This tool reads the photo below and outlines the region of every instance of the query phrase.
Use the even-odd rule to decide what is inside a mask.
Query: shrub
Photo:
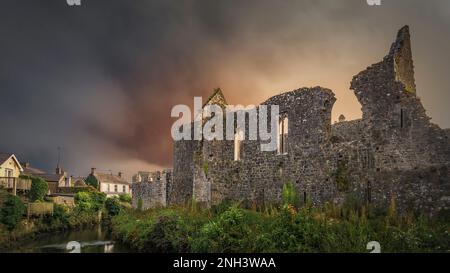
[[[283,185],[282,193],[282,196],[283,204],[288,205],[298,206],[299,204],[299,198],[297,194],[295,189],[295,185],[291,182],[289,182]]]
[[[343,192],[347,192],[350,188],[349,171],[347,167],[346,162],[339,162],[336,170],[332,175],[335,179],[338,191]]]
[[[105,193],[101,192],[90,192],[91,201],[92,203],[92,207],[94,211],[98,211],[102,209],[104,207],[105,203],[107,197]]]
[[[59,221],[63,224],[67,224],[68,223],[69,215],[66,207],[62,205],[56,204],[54,204],[53,220]]]
[[[33,177],[32,179],[32,183],[31,188],[29,194],[29,198],[31,202],[44,201],[44,198],[47,194],[49,189],[46,181],[39,177]]]
[[[159,217],[155,224],[144,245],[144,250],[154,252],[160,253],[164,253],[187,252],[189,247],[187,226],[180,216],[176,215],[171,215],[167,216],[163,216]]]
[[[127,194],[121,194],[123,195],[119,195],[119,198],[120,202],[129,203],[131,203],[132,199],[131,195]]]
[[[119,214],[121,210],[121,207],[119,199],[115,197],[111,197],[113,198],[107,198],[105,202],[105,207],[109,216],[114,216]]]
[[[106,199],[106,194],[99,192],[79,192],[75,194],[75,198],[76,208],[80,211],[98,211],[102,209],[105,203]]]
[[[9,195],[6,200],[1,211],[1,221],[9,230],[13,230],[17,225],[22,218],[26,211],[26,207],[25,205],[19,197],[11,195]]]
[[[236,204],[232,204],[234,203],[228,200],[225,200],[225,201],[219,204],[215,205],[212,206],[211,209],[213,213],[218,215],[223,213],[228,210],[228,209],[234,205],[238,205]]]
[[[136,251],[149,252],[193,252],[258,253],[262,252],[275,253],[361,252],[367,253],[366,244],[371,241],[381,242],[383,252],[448,252],[450,245],[449,224],[411,214],[404,216],[387,211],[382,214],[368,214],[365,207],[359,208],[357,202],[350,197],[343,208],[329,204],[322,207],[305,206],[299,209],[290,205],[274,208],[267,208],[265,213],[242,209],[236,205],[220,204],[211,209],[193,210],[189,206],[170,208],[157,208],[141,211],[123,209],[127,213],[121,213],[111,219],[112,234],[117,239],[128,244]]]
[[[91,195],[87,192],[78,192],[80,193],[76,193],[75,196],[74,201],[75,199],[76,208],[80,211],[88,211],[92,210],[92,204],[90,196]]]
[[[248,252],[251,247],[251,231],[250,227],[246,221],[246,218],[244,212],[236,206],[232,206],[218,217],[218,219],[210,222],[203,226],[200,231],[197,238],[194,239],[192,247],[194,252],[224,252],[229,253]]]

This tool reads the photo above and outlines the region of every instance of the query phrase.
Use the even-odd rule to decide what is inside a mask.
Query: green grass
[[[134,210],[126,210],[112,219],[111,228],[115,237],[139,252],[169,252],[260,253],[268,252],[285,253],[350,252],[368,252],[365,247],[369,241],[379,241],[383,252],[449,252],[450,246],[449,223],[412,215],[399,216],[389,211],[375,213],[371,208],[342,208],[328,205],[318,208],[307,206],[299,208],[286,205],[282,207],[268,207],[259,212],[240,208],[237,204],[225,204],[214,208],[201,210],[190,206],[152,209],[142,212]]]

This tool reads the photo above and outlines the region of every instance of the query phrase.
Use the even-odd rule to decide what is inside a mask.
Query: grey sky
[[[399,28],[408,23],[411,28],[418,93],[434,122],[445,128],[450,127],[449,111],[450,85],[450,0],[384,0],[381,7],[369,7],[364,0],[295,0],[272,1],[264,0],[170,1],[82,0],[82,7],[69,7],[64,0],[2,0],[0,12],[0,115],[2,119],[0,150],[14,152],[23,160],[52,171],[56,163],[56,146],[62,146],[64,167],[77,175],[86,175],[92,165],[105,170],[132,172],[140,169],[171,165],[170,108],[177,103],[192,104],[194,95],[206,96],[216,87],[221,87],[230,103],[257,104],[275,94],[305,86],[321,85],[334,91],[338,99],[333,112],[333,120],[342,113],[351,119],[360,117],[360,107],[349,88],[349,83],[355,74],[381,59],[387,52]]]

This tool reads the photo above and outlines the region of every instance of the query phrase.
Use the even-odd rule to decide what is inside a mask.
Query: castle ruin
[[[174,154],[173,177],[165,199],[166,204],[181,204],[193,199],[207,206],[215,205],[227,200],[238,201],[247,206],[260,206],[280,202],[283,185],[288,182],[293,183],[302,202],[309,200],[316,205],[327,203],[342,204],[350,195],[365,203],[378,207],[387,207],[393,199],[400,210],[418,210],[433,213],[450,208],[450,154],[449,129],[444,130],[431,122],[416,92],[409,28],[405,26],[400,31],[388,54],[382,61],[371,66],[354,77],[350,85],[362,107],[362,119],[347,121],[342,116],[339,123],[331,124],[331,114],[336,98],[331,90],[319,87],[300,89],[274,96],[261,105],[280,105],[278,150],[273,152],[260,152],[260,140],[249,140],[247,127],[245,141],[218,140],[208,141],[183,140],[174,142]],[[209,100],[207,104],[225,105],[226,101],[222,93],[218,90]]]

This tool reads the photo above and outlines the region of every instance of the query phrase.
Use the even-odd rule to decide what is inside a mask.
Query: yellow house
[[[22,167],[17,159],[14,154],[0,153],[0,177],[3,178],[18,178],[23,171]]]
[[[19,178],[20,174],[24,171],[22,167],[17,159],[14,154],[0,153],[0,186],[8,189],[12,189],[14,194],[16,194],[16,190],[19,188],[24,190],[28,189],[31,183],[27,182],[23,183]]]

